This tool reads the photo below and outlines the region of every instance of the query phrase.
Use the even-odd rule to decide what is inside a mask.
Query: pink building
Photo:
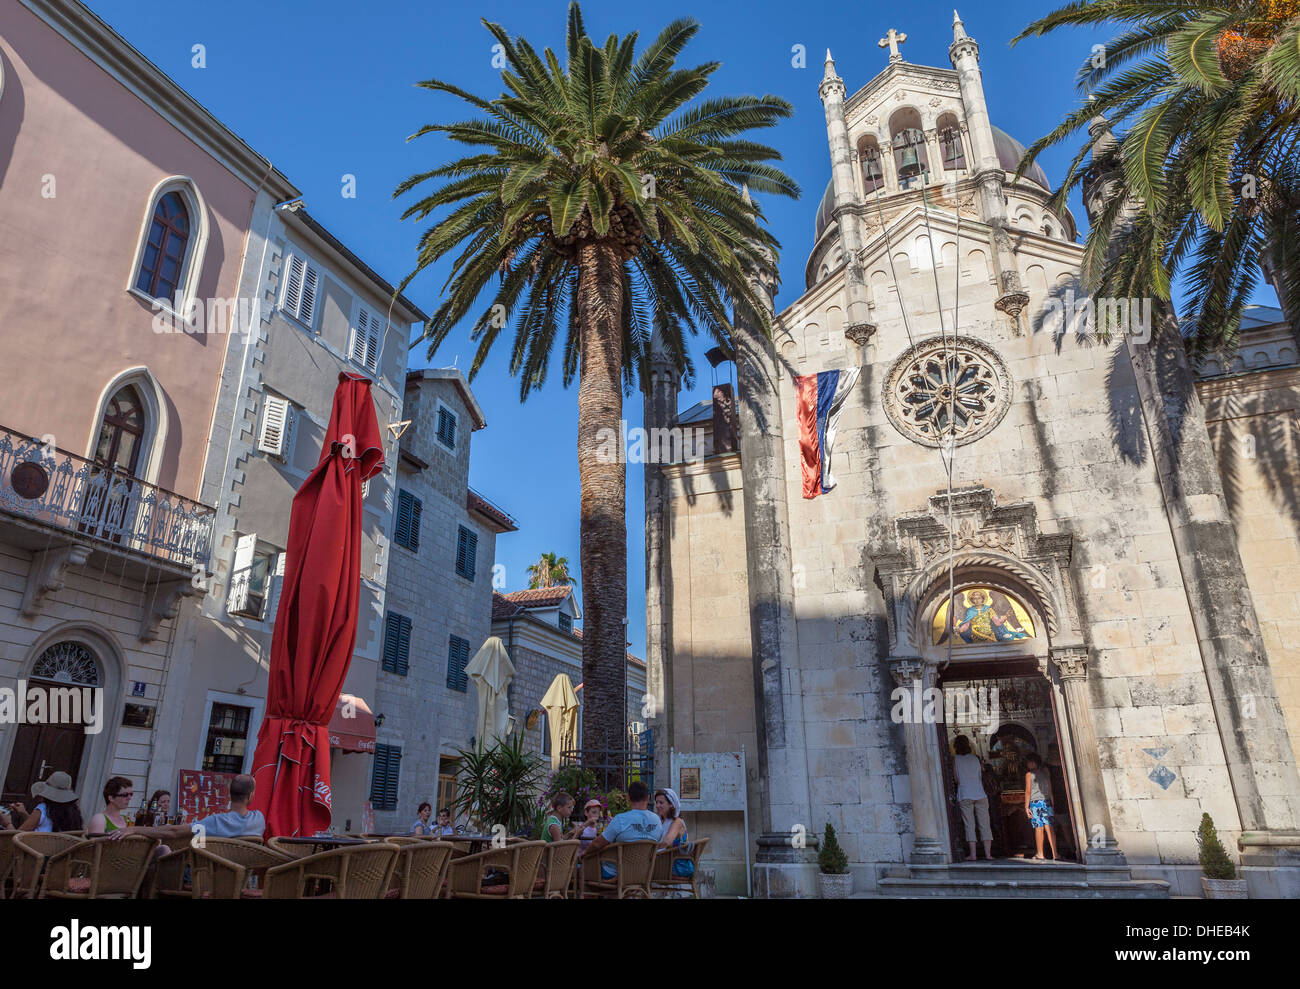
[[[249,308],[236,299],[253,216],[299,194],[290,182],[77,0],[8,0],[0,9],[0,317],[9,372],[0,393],[0,686],[93,688],[83,697],[100,730],[60,724],[0,724],[1,799],[30,801],[30,784],[58,769],[72,774],[86,814],[96,811],[104,779],[119,773],[143,785],[173,714],[164,705],[183,610],[207,591],[214,512],[200,501],[230,330],[240,331]],[[167,332],[184,315],[205,332]],[[224,449],[210,460],[224,467]]]

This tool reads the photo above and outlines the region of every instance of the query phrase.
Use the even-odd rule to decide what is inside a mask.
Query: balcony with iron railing
[[[174,572],[195,573],[206,572],[210,556],[215,510],[121,471],[98,464],[0,425],[0,519],[23,547],[37,552],[55,543],[80,543]]]

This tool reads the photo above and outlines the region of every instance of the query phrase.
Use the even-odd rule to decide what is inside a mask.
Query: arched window
[[[146,422],[145,406],[137,389],[132,385],[126,385],[115,392],[105,408],[94,453],[94,459],[97,464],[114,468],[129,475],[136,476],[144,445]]]
[[[889,124],[892,148],[895,158],[895,164],[900,186],[906,189],[931,170],[920,114],[912,107],[903,107],[890,116]]]
[[[135,283],[137,289],[154,298],[170,300],[175,296],[182,279],[190,237],[191,222],[189,210],[180,192],[172,191],[159,198],[154,211]]]
[[[864,137],[859,143],[858,149],[864,193],[869,195],[884,186],[883,164],[881,160],[879,147],[876,138],[872,136]]]
[[[963,170],[967,167],[959,123],[955,114],[945,113],[937,120],[937,129],[944,170],[949,171]]]

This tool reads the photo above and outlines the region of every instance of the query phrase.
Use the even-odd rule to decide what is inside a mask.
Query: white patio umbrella
[[[551,744],[551,766],[553,771],[559,768],[564,742],[573,739],[576,729],[578,706],[578,700],[570,679],[566,674],[559,674],[555,678],[541,701],[541,705],[548,715],[548,726]]]
[[[466,674],[475,684],[478,694],[477,736],[482,747],[487,749],[493,738],[503,738],[506,733],[509,713],[508,706],[507,687],[516,672],[501,638],[491,635],[465,669]]]

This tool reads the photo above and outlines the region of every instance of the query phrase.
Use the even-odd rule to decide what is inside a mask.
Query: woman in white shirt
[[[952,744],[955,754],[953,763],[957,786],[957,798],[963,821],[968,848],[967,861],[976,861],[976,826],[978,822],[979,837],[983,840],[986,859],[992,860],[992,847],[991,826],[987,796],[983,788],[981,759],[971,752],[970,740],[964,735],[958,735]]]

